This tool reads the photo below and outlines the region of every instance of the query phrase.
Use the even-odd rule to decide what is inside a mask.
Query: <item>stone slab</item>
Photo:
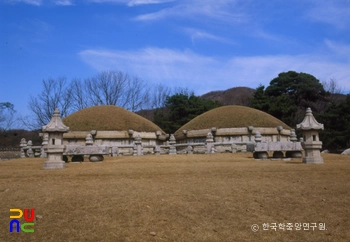
[[[101,154],[101,155],[105,154],[105,155],[109,154],[109,147],[107,146],[67,146],[65,151],[64,154],[65,155],[84,155]]]

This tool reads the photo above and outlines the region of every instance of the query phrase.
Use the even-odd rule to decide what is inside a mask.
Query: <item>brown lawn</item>
[[[288,161],[257,161],[249,154],[186,155],[129,157],[107,158],[103,163],[68,163],[66,169],[54,170],[40,170],[45,159],[17,159],[0,162],[0,241],[349,241],[350,235],[350,157],[338,155],[324,154],[325,165],[303,165],[300,159]],[[34,233],[9,233],[10,208],[35,208],[35,215],[41,217],[34,220]],[[291,231],[283,230],[277,227],[276,231],[271,229],[263,230],[263,223],[294,224]],[[317,228],[296,230],[295,223],[317,224]],[[256,233],[251,230],[253,223],[260,227]],[[327,230],[320,230],[319,223],[325,223]]]

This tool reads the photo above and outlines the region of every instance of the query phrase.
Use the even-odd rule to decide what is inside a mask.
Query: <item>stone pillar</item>
[[[159,145],[157,145],[156,144],[155,149],[154,153],[155,151],[155,155],[160,155],[161,149]]]
[[[92,146],[94,142],[91,134],[87,134],[86,139],[85,145],[88,146]]]
[[[277,137],[277,141],[280,142],[281,140],[281,132],[283,129],[283,127],[281,126],[277,126],[278,136]]]
[[[112,151],[112,157],[114,157],[118,156],[118,147],[116,146],[112,146],[111,151],[112,149],[111,153]]]
[[[193,147],[190,145],[188,145],[187,148],[187,154],[193,154]]]
[[[232,152],[232,153],[236,153],[237,151],[237,145],[234,143],[233,142],[231,146]]]
[[[42,132],[48,134],[49,139],[45,151],[47,155],[47,159],[43,165],[43,169],[60,169],[65,167],[65,163],[63,160],[63,154],[65,147],[63,144],[63,133],[68,132],[70,127],[65,126],[62,121],[60,115],[58,108],[56,108],[52,117],[49,123],[42,127]]]
[[[211,132],[210,131],[207,135],[206,140],[206,152],[207,154],[214,153],[215,153],[215,149],[213,150],[214,145],[213,144],[214,142],[214,138]]]
[[[320,151],[322,147],[322,143],[319,139],[319,130],[323,130],[324,129],[324,125],[320,123],[317,122],[312,113],[311,108],[307,108],[305,117],[303,121],[299,124],[297,124],[297,129],[301,130],[304,138],[302,143],[301,144],[305,152],[305,156],[303,159],[303,163],[308,164],[320,164],[324,163]]]
[[[25,147],[27,146],[27,142],[26,142],[25,138],[22,138],[20,142],[20,153],[21,151],[20,156],[21,158],[25,158],[26,157],[25,153],[24,148]]]
[[[34,157],[34,153],[32,149],[32,145],[33,145],[31,140],[30,139],[27,143],[27,148],[28,146],[27,153],[28,157],[33,158]]]
[[[294,143],[297,141],[297,137],[295,133],[295,130],[293,129],[291,129],[290,136],[290,141]]]
[[[302,158],[302,152],[299,150],[289,150],[291,151],[286,151],[286,157],[289,158]],[[295,130],[293,129],[291,129],[290,136],[290,142],[297,144],[297,137],[295,133]]]
[[[43,137],[43,139],[41,151],[41,157],[47,157],[46,153],[45,152],[45,148],[46,148],[48,144],[49,138],[47,134],[44,134]]]
[[[248,126],[247,129],[248,129],[249,141],[250,143],[252,141],[251,138],[254,127],[252,126]]]
[[[268,153],[265,151],[254,151],[253,156],[256,159],[267,159],[268,157]],[[255,142],[258,143],[262,142],[262,137],[259,131],[257,131],[255,135]]]
[[[176,155],[177,153],[175,145],[176,144],[176,140],[173,134],[171,134],[169,140],[169,147],[170,145],[169,151],[169,155]]]
[[[135,156],[139,156],[143,155],[143,151],[142,142],[140,134],[137,134],[134,140],[134,146],[133,155]]]

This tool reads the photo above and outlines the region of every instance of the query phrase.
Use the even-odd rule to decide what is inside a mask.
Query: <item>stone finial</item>
[[[58,108],[56,108],[52,117],[49,123],[46,125],[42,127],[42,131],[45,132],[68,132],[70,128],[64,125],[60,116],[60,112]]]
[[[140,133],[139,135],[138,133],[134,139],[135,143],[140,143],[141,142],[141,138]]]
[[[252,140],[251,141],[252,137],[252,132],[254,128],[253,126],[249,126],[248,125],[247,130],[248,128],[249,138],[250,143]]]
[[[210,132],[209,131],[206,137],[206,141],[207,143],[210,142],[214,142],[214,138],[212,133]]]
[[[290,136],[290,141],[292,142],[296,142],[297,141],[297,137],[295,133],[295,130],[293,129],[291,129]]]
[[[169,140],[169,146],[170,144],[169,150],[169,154],[172,155],[177,154],[177,153],[175,145],[176,144],[176,140],[173,134],[171,134]]]
[[[25,138],[22,138],[20,142],[20,147],[26,147],[27,146],[27,142],[26,142]]]
[[[262,141],[262,137],[259,131],[257,131],[255,135],[255,142],[261,142]]]
[[[312,113],[311,108],[307,108],[306,113],[304,119],[301,123],[296,125],[297,129],[304,130],[322,130],[324,129],[324,125],[320,123],[317,122]]]
[[[26,138],[22,138],[20,142],[20,156],[21,158],[25,158],[25,154],[24,147],[28,146],[27,145],[27,143],[25,139]]]
[[[86,139],[85,145],[88,146],[92,146],[94,141],[93,140],[92,134],[87,134]]]
[[[193,147],[190,145],[188,145],[187,150],[187,154],[193,154]]]
[[[176,140],[173,134],[171,134],[169,140],[169,144],[172,145],[176,143]]]
[[[143,155],[142,139],[140,135],[141,134],[136,134],[135,138],[134,139],[134,148],[133,155],[136,156],[136,155],[138,156]]]

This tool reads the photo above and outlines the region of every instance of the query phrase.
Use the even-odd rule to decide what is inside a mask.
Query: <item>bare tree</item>
[[[189,96],[194,95],[194,91],[189,89],[190,88],[184,87],[186,88],[182,87],[175,87],[172,92],[171,95],[180,94],[184,95],[188,97],[191,97]]]
[[[150,93],[150,101],[149,108],[152,109],[160,108],[165,106],[165,103],[167,96],[170,96],[172,92],[171,88],[162,84],[159,84],[155,85]]]
[[[71,98],[72,96],[72,111],[77,111],[86,108],[90,106],[88,98],[87,99],[88,95],[87,92],[86,87],[84,84],[84,82],[79,79],[73,79],[70,84],[68,88],[70,89],[72,93]]]
[[[125,108],[133,112],[140,110],[146,107],[149,101],[149,89],[143,80],[142,80],[137,77],[132,77],[134,78],[129,78],[127,82],[127,87],[125,91],[126,106],[123,108]]]
[[[6,131],[6,130],[10,129],[16,125],[17,119],[16,121],[15,114],[16,112],[12,103],[6,102],[1,102],[0,105],[0,130]]]
[[[33,115],[33,118],[29,117],[20,117],[25,127],[32,129],[39,128],[49,122],[53,112],[56,107],[60,109],[62,118],[73,112],[92,106],[103,105],[115,105],[123,107],[133,112],[146,109],[155,109],[164,107],[167,96],[172,95],[174,91],[188,96],[194,93],[186,88],[177,88],[173,90],[167,86],[159,84],[152,87],[148,85],[141,79],[137,77],[131,77],[127,74],[120,71],[104,71],[99,73],[94,77],[83,80],[79,79],[74,79],[68,84],[66,78],[62,77],[55,79],[51,78],[42,81],[43,88],[40,94],[35,96],[31,96],[29,102],[29,108]]]
[[[346,97],[342,94],[346,91],[345,90],[343,87],[339,86],[338,82],[334,79],[330,79],[329,81],[323,81],[322,84],[325,90],[325,91],[329,92],[330,96],[329,94],[328,101],[331,103],[337,103],[344,100],[345,98]]]
[[[129,76],[123,72],[107,71],[103,71],[93,78],[86,79],[84,82],[86,89],[87,98],[90,106],[101,105],[116,105],[124,107],[126,106],[127,102],[125,95],[128,79],[129,81]]]
[[[343,93],[345,89],[343,87],[339,86],[338,82],[334,79],[332,78],[328,81],[322,81],[322,86],[323,84],[324,89],[332,94],[341,94]]]
[[[43,85],[43,90],[39,95],[35,96],[30,96],[29,104],[28,107],[32,112],[34,116],[34,120],[32,121],[37,128],[39,128],[49,122],[55,109],[56,108],[60,108],[61,116],[64,117],[70,114],[72,110],[72,104],[71,100],[72,94],[72,90],[69,88],[67,88],[67,82],[65,77],[60,77],[56,79],[51,78],[42,81]]]

